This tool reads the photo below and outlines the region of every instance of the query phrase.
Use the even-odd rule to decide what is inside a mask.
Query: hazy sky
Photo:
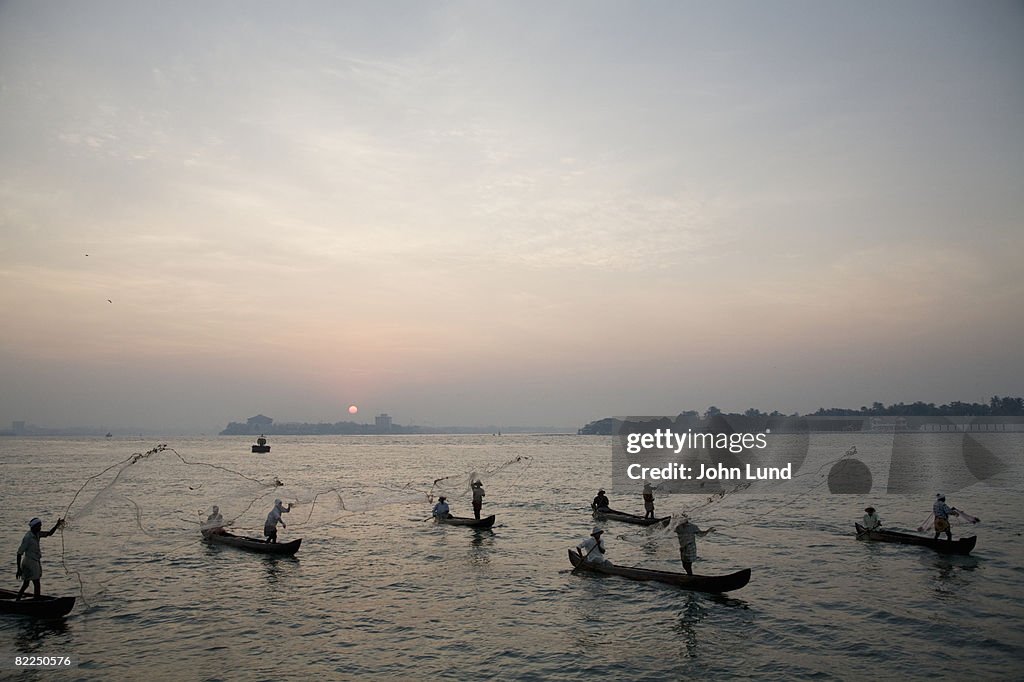
[[[991,1],[547,2],[23,2],[0,2],[0,428],[17,419],[40,425],[212,430],[262,412],[280,421],[338,421],[357,403],[363,421],[384,410],[402,424],[572,425],[615,414],[669,414],[708,407],[794,411],[919,399],[940,403],[1024,392],[1024,3]]]

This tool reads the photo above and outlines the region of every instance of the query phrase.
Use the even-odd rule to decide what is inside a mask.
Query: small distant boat
[[[943,554],[964,555],[969,555],[976,545],[977,537],[971,536],[953,541],[887,530],[875,530],[869,531],[858,523],[855,524],[858,540],[868,540],[925,546]]]
[[[265,437],[261,435],[257,440],[256,444],[252,445],[251,449],[252,453],[266,453],[270,452],[271,446],[268,445]]]
[[[495,515],[491,515],[481,519],[457,517],[450,516],[445,519],[435,518],[435,521],[439,524],[465,526],[486,529],[492,527],[495,521]]]
[[[226,532],[220,533],[204,533],[204,539],[214,544],[222,544],[259,553],[278,555],[294,555],[298,550],[302,540],[298,539],[283,543],[272,543],[264,539],[239,536]]]
[[[614,510],[599,511],[594,508],[593,517],[598,520],[612,520],[644,526],[660,525],[667,526],[671,520],[671,516],[653,519]]]
[[[41,596],[37,599],[26,593],[21,600],[17,600],[17,592],[4,589],[0,589],[0,613],[16,614],[39,618],[58,618],[67,615],[74,607],[76,597],[65,597]]]
[[[749,568],[730,574],[719,576],[706,576],[619,566],[612,564],[602,564],[588,563],[571,548],[567,553],[574,568],[592,572],[623,577],[635,580],[660,582],[695,591],[714,593],[722,593],[740,589],[749,583],[751,572]]]
[[[112,434],[113,433],[109,432],[104,436],[107,438],[112,438]]]

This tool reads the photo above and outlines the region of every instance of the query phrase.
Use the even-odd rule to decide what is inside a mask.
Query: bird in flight
[[[107,299],[108,303],[112,303],[112,300],[111,299]]]

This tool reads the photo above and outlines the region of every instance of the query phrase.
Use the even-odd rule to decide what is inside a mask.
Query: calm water
[[[1024,482],[1021,434],[1001,434],[991,447],[1013,465],[997,478],[948,493],[950,503],[984,519],[978,527],[954,526],[954,533],[979,535],[973,556],[946,558],[924,549],[855,541],[851,531],[864,506],[874,504],[890,527],[915,528],[930,511],[931,496],[830,495],[822,473],[729,495],[692,512],[695,522],[720,529],[699,541],[698,573],[725,573],[751,566],[751,584],[725,597],[695,594],[667,586],[570,573],[565,549],[585,539],[593,525],[587,507],[597,488],[611,483],[609,440],[597,437],[555,436],[308,437],[272,439],[273,455],[250,455],[247,439],[211,438],[169,441],[168,446],[194,465],[164,451],[87,481],[154,441],[0,438],[4,526],[0,533],[11,571],[3,586],[16,589],[13,558],[29,517],[40,515],[48,526],[71,504],[69,529],[43,541],[44,592],[81,597],[70,617],[53,624],[0,615],[0,676],[8,676],[14,653],[75,656],[79,666],[70,672],[24,672],[19,679],[318,679],[448,677],[452,679],[678,679],[695,675],[729,678],[820,679],[962,678],[1017,679],[1024,677]],[[270,558],[198,542],[197,523],[214,503],[240,528],[258,532],[275,496],[298,502],[280,539],[304,538],[297,558]],[[680,571],[674,533],[609,523],[605,541],[614,562]],[[468,484],[474,470],[482,476],[487,493],[485,511],[499,518],[492,532],[432,525],[426,493],[449,492],[456,515],[471,515]],[[854,444],[880,480],[892,436],[815,436],[804,471],[813,472]],[[694,494],[658,497],[658,515],[694,509],[707,500]],[[613,507],[642,511],[639,490],[610,489]]]

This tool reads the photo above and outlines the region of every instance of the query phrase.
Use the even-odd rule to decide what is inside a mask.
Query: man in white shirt
[[[435,519],[442,520],[446,519],[450,517],[450,508],[446,501],[446,496],[440,496],[432,511],[432,515]]]
[[[215,504],[212,508],[212,512],[208,517],[206,521],[201,524],[201,531],[204,535],[215,534],[224,534],[224,529],[223,527],[225,522],[223,517],[219,511],[219,507]]]
[[[472,483],[472,496],[473,494],[472,502],[475,518],[480,520],[482,505],[482,500],[485,495],[481,480],[477,480]]]
[[[589,538],[577,546],[577,553],[582,557],[585,562],[597,564],[610,563],[606,557],[604,544],[600,541],[603,530],[599,528],[594,528]]]
[[[875,508],[868,506],[870,507],[865,508],[865,514],[863,518],[863,527],[868,531],[881,529],[882,524],[880,518],[877,514]]]
[[[277,543],[277,524],[280,523],[283,528],[288,528],[282,518],[282,514],[290,511],[293,505],[289,503],[288,507],[284,509],[282,500],[276,499],[274,507],[268,515],[265,523],[264,534],[267,538],[268,542]]]
[[[34,597],[39,598],[41,593],[41,551],[39,538],[52,536],[65,522],[60,518],[50,531],[42,531],[42,521],[38,518],[33,518],[30,522],[30,529],[24,536],[17,553],[17,568],[16,577],[24,579],[16,599],[20,600],[25,592],[30,581],[34,584]]]

